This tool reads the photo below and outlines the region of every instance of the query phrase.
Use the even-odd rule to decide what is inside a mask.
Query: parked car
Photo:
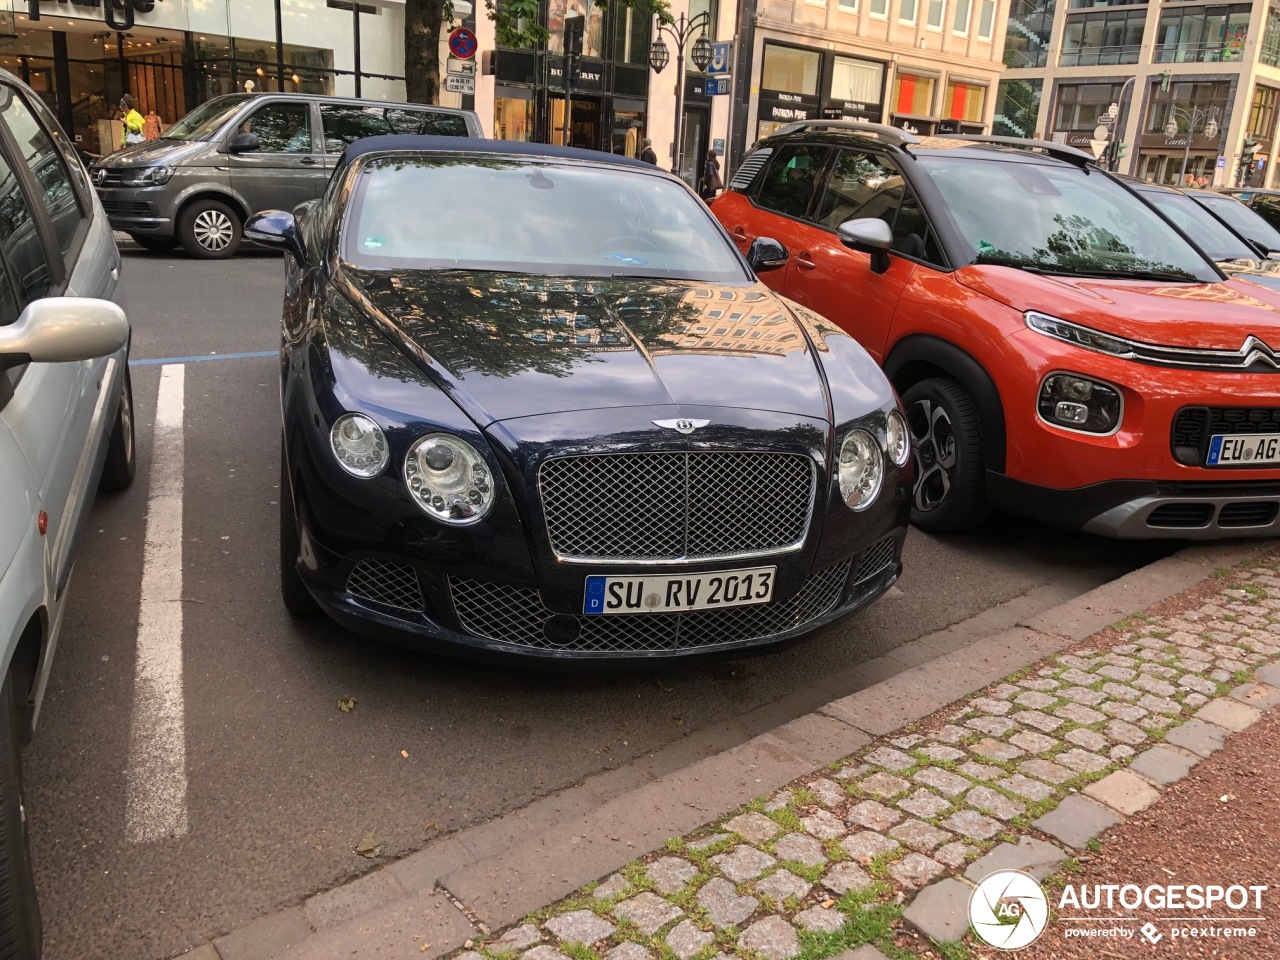
[[[1258,287],[1232,281],[1123,182],[1100,169],[1088,154],[1060,144],[995,137],[950,136],[921,139],[894,127],[818,121],[792,125],[757,145],[711,210],[744,249],[759,235],[774,237],[791,251],[787,266],[766,275],[770,286],[850,331],[883,366],[907,406],[917,467],[912,518],[922,529],[967,530],[983,522],[992,506],[1119,538],[1273,536],[1280,532],[1280,313]]]
[[[353,144],[324,198],[297,211],[261,213],[247,224],[247,236],[287,249],[282,354],[281,576],[285,606],[298,615],[321,609],[355,630],[474,657],[517,655],[549,661],[736,655],[797,640],[864,607],[896,582],[907,521],[910,469],[905,424],[890,383],[851,337],[771,293],[752,273],[777,263],[778,245],[760,238],[743,258],[695,195],[680,180],[641,161],[585,150],[508,142],[385,137]]]
[[[1242,236],[1265,257],[1280,257],[1280,231],[1258,212],[1262,207],[1254,207],[1235,197],[1212,191],[1202,190],[1188,192],[1196,201]]]
[[[443,107],[296,94],[235,94],[220,96],[197,107],[165,131],[159,140],[129,146],[100,160],[91,172],[114,229],[124,231],[148,250],[172,250],[180,243],[190,255],[202,258],[228,258],[239,248],[244,220],[259,210],[292,207],[322,195],[337,159],[347,145],[360,138],[380,134],[426,134],[465,137],[483,136],[476,113]]]
[[[1215,214],[1216,202],[1203,202],[1203,191],[1183,191],[1173,187],[1122,176],[1121,180],[1128,184],[1141,196],[1212,259],[1226,275],[1255,282],[1274,290],[1280,290],[1280,260],[1267,258],[1268,251],[1261,244],[1250,240],[1229,223]],[[1234,201],[1229,202],[1249,218],[1257,218],[1255,214]],[[1236,224],[1241,224],[1241,218],[1235,217]],[[1250,226],[1246,219],[1244,229]]]
[[[1224,188],[1217,192],[1238,200],[1248,206],[1274,228],[1280,229],[1280,190],[1267,188]]]
[[[25,960],[40,956],[41,922],[27,840],[19,748],[33,733],[58,639],[76,552],[97,489],[119,490],[131,483],[135,468],[132,403],[127,366],[128,323],[116,302],[119,258],[109,225],[76,152],[38,96],[5,71],[0,71],[0,638],[4,678],[0,694],[0,955]]]

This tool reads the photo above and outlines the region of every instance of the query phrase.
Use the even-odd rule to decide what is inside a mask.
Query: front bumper
[[[129,233],[139,233],[160,236],[173,236],[175,228],[173,218],[170,214],[172,203],[170,192],[166,186],[152,187],[109,187],[95,187],[113,229]]]
[[[552,665],[607,662],[616,665],[748,656],[791,645],[849,616],[887,591],[900,576],[902,544],[906,534],[904,501],[903,523],[855,554],[804,577],[799,589],[783,596],[781,589],[770,603],[699,612],[597,616],[572,615],[548,609],[536,587],[456,575],[384,554],[343,555],[322,545],[305,523],[301,526],[303,563],[298,570],[315,598],[335,621],[360,635],[469,659],[492,661],[516,657]],[[742,567],[776,562],[759,557]],[[671,574],[687,573],[684,568],[671,568]],[[733,569],[734,564],[719,564],[719,569]],[[788,561],[778,559],[780,571]]]
[[[990,472],[986,480],[991,499],[1010,512],[1038,519],[1052,518],[1059,525],[1120,539],[1201,539],[1280,537],[1280,481],[1236,481],[1226,480],[1186,482],[1138,480],[1113,480],[1075,489],[1063,490],[1030,484]]]

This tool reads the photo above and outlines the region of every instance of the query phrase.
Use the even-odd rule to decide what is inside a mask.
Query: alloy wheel
[[[229,217],[222,210],[208,209],[200,212],[193,221],[192,230],[196,242],[203,248],[212,252],[220,252],[227,248],[234,234],[234,227]]]
[[[914,505],[919,512],[927,512],[937,509],[945,500],[951,490],[956,463],[956,444],[953,424],[946,410],[940,405],[923,398],[909,410],[910,431],[916,475],[914,494]]]

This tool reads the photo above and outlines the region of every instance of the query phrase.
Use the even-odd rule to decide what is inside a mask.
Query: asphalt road
[[[899,588],[855,620],[789,652],[761,659],[643,674],[547,675],[426,656],[364,641],[323,620],[294,624],[276,594],[279,400],[275,359],[261,357],[186,363],[182,484],[181,703],[178,715],[185,748],[185,836],[146,842],[129,840],[130,730],[140,706],[135,679],[148,483],[160,365],[133,366],[140,452],[139,480],[126,494],[99,499],[72,583],[73,594],[36,739],[24,757],[29,815],[49,960],[164,958],[366,871],[371,864],[352,849],[371,832],[387,857],[410,853],[431,839],[682,740],[734,740],[857,688],[849,672],[866,659],[1038,589],[1046,607],[1170,551],[1171,546],[1113,543],[1021,521],[998,520],[979,535],[937,540],[914,532]],[[277,256],[250,253],[223,263],[133,252],[124,263],[136,359],[270,351],[276,347],[282,272]],[[342,696],[358,701],[350,714],[337,709]]]

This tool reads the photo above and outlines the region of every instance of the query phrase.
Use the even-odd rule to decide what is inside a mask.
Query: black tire
[[[0,956],[8,960],[38,960],[41,952],[42,928],[22,798],[22,782],[12,678],[6,678],[0,696]]]
[[[179,239],[174,236],[160,236],[132,233],[128,235],[132,240],[144,249],[153,252],[171,252],[179,246]]]
[[[980,526],[990,515],[991,509],[985,494],[985,459],[978,411],[969,394],[954,379],[932,378],[912,385],[902,396],[910,427],[915,473],[911,518],[916,527],[931,532],[961,532]]]
[[[98,488],[106,492],[122,491],[131,485],[136,473],[136,453],[133,406],[130,374],[127,365],[116,417],[110,436],[105,460]]]
[[[309,617],[320,613],[320,608],[303,581],[297,570],[297,563],[300,553],[300,545],[295,506],[293,500],[286,452],[282,441],[281,450],[280,489],[278,500],[280,507],[279,533],[280,551],[280,582],[282,599],[285,607],[293,615],[299,617]]]
[[[242,236],[242,226],[239,214],[226,204],[213,199],[197,199],[183,209],[178,219],[177,233],[186,252],[193,257],[203,259],[222,259],[232,256],[239,247]]]

